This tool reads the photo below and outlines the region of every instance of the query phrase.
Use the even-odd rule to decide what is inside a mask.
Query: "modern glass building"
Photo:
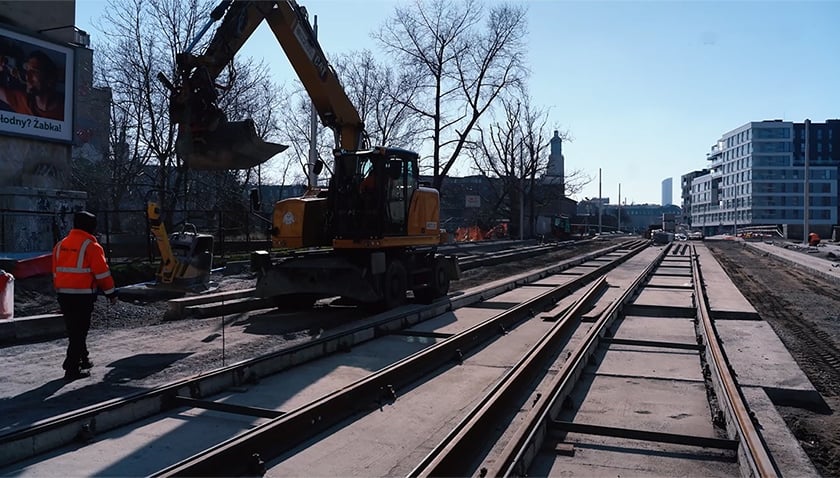
[[[748,123],[724,134],[712,147],[707,156],[709,173],[691,179],[691,225],[703,229],[706,234],[729,232],[744,226],[780,226],[788,230],[791,237],[802,237],[805,206],[805,124],[774,120]],[[811,123],[809,129],[809,186],[808,203],[810,231],[830,236],[833,225],[838,224],[838,187],[837,174],[840,163],[840,120],[829,120],[824,123]]]
[[[661,205],[664,206],[673,205],[673,178],[667,178],[662,181],[661,185],[662,191]]]

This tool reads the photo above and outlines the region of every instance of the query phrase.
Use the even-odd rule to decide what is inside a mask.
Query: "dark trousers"
[[[58,293],[58,300],[64,319],[69,340],[63,368],[68,371],[79,371],[81,360],[88,359],[88,353],[86,341],[91,322],[91,317],[96,296],[92,294],[64,294]]]

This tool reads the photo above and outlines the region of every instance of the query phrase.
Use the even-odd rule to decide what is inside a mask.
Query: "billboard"
[[[30,136],[72,142],[73,98],[73,49],[21,34],[0,27],[0,133]]]

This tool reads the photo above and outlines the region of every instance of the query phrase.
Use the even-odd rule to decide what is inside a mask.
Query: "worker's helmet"
[[[87,211],[79,211],[74,214],[74,220],[73,227],[84,231],[90,234],[94,234],[97,224],[97,220],[95,215]]]

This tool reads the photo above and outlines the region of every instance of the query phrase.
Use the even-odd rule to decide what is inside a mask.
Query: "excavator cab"
[[[412,193],[418,186],[416,171],[416,153],[394,149],[378,148],[373,150],[354,152],[341,152],[336,158],[335,188],[331,194],[335,237],[350,239],[374,239],[389,235],[405,235],[408,204]]]
[[[334,247],[357,247],[361,240],[371,247],[390,247],[399,242],[403,245],[419,245],[439,241],[439,226],[438,222],[439,194],[435,189],[420,187],[417,153],[396,148],[379,147],[370,150],[360,151],[336,151],[335,172],[329,198],[331,205],[334,239]]]

